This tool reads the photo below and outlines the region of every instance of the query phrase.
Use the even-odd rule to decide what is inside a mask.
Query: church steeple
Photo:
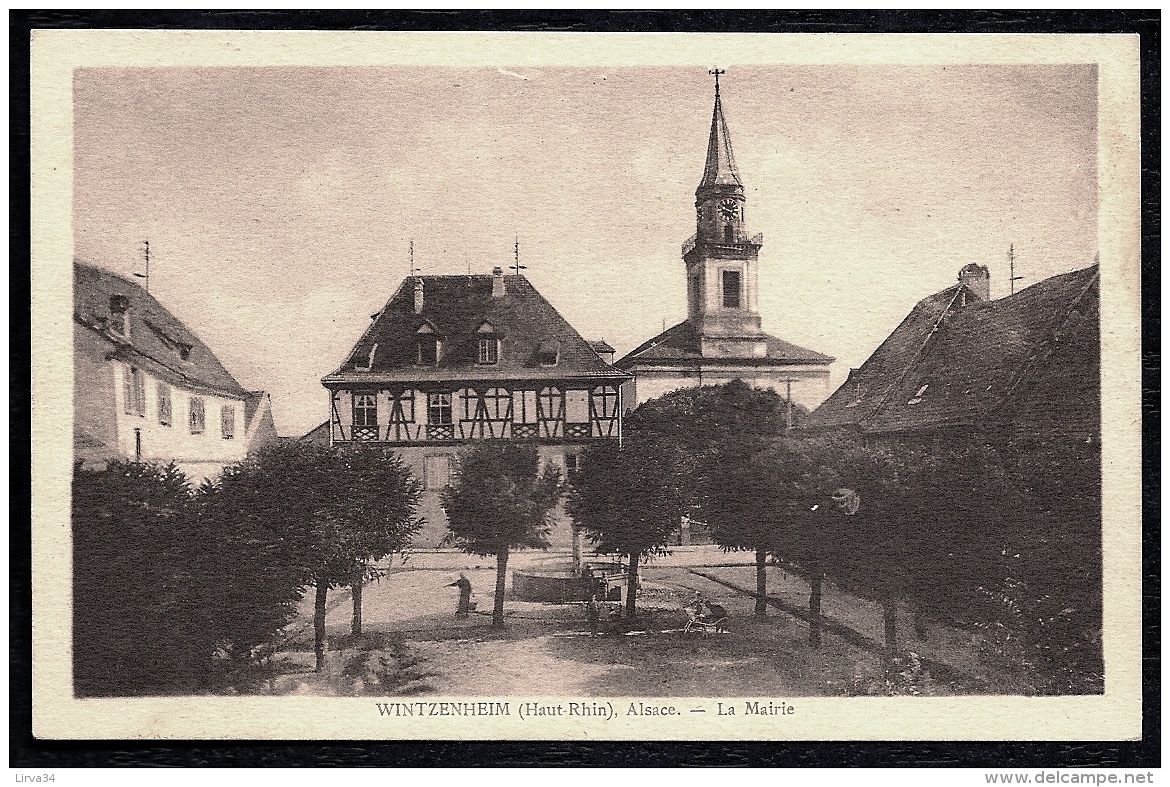
[[[718,77],[725,71],[715,68],[712,72],[716,77],[714,105],[706,161],[699,189],[712,186],[733,186],[742,190],[742,184],[735,163],[726,120],[723,112]]]
[[[713,111],[703,176],[695,192],[696,234],[684,247],[688,284],[688,320],[697,327],[702,338],[703,355],[734,357],[762,357],[766,352],[757,305],[757,262],[762,236],[749,237],[745,225],[745,191],[736,166],[720,92],[719,77],[724,71],[716,69],[710,72],[716,79]]]

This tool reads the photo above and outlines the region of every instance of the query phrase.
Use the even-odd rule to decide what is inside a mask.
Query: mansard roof
[[[74,321],[102,337],[111,344],[104,359],[119,360],[136,365],[173,384],[208,393],[243,398],[250,395],[226,369],[215,355],[196,335],[139,285],[108,270],[74,260]],[[114,330],[110,303],[113,297],[123,297],[129,316],[129,336]]]
[[[983,302],[961,283],[921,300],[860,368],[852,371],[846,382],[811,415],[808,426],[855,426],[867,432],[913,431],[948,426],[974,428],[996,422],[1034,430],[1095,431],[1099,426],[1098,266],[1049,278],[1005,298]]]
[[[414,279],[407,278],[383,308],[337,370],[322,379],[326,385],[419,381],[499,380],[551,380],[567,378],[593,378],[620,381],[628,376],[602,360],[592,347],[522,275],[504,276],[504,295],[493,297],[493,276],[489,275],[423,276],[423,307],[420,314],[414,310]],[[429,322],[441,346],[437,365],[418,365],[417,330]],[[501,344],[497,363],[478,364],[480,329],[487,322]],[[550,346],[558,347],[556,365],[541,364],[541,350]],[[367,367],[373,350],[373,363]]]
[[[614,364],[620,368],[627,369],[639,364],[672,365],[692,367],[698,363],[703,365],[766,366],[809,364],[819,365],[832,363],[835,358],[796,345],[765,333],[767,356],[758,358],[704,357],[701,350],[701,337],[698,328],[689,321],[683,321],[641,344]]]

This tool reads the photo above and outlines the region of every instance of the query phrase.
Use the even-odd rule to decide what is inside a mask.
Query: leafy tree
[[[687,477],[677,469],[684,464],[682,451],[676,442],[643,433],[632,437],[620,448],[611,441],[596,443],[587,450],[582,470],[575,476],[567,507],[574,520],[582,525],[600,552],[628,556],[627,592],[625,601],[626,617],[633,618],[635,611],[639,562],[648,556],[665,553],[668,539],[677,527],[686,508],[689,494]]]
[[[549,465],[540,473],[538,451],[536,445],[507,442],[486,442],[467,449],[459,456],[452,485],[442,492],[441,503],[448,517],[449,540],[468,553],[497,557],[497,571],[492,626],[503,628],[507,562],[511,550],[522,548],[546,548],[552,524],[551,513],[563,493],[559,470]]]
[[[74,467],[72,504],[74,693],[79,696],[114,695],[192,691],[198,688],[208,671],[216,640],[199,597],[200,580],[187,563],[205,543],[189,518],[189,484],[177,468],[114,460],[99,472]]]
[[[374,446],[343,450],[290,441],[273,446],[232,469],[202,491],[207,498],[204,515],[225,524],[233,524],[271,554],[268,575],[276,577],[279,585],[294,576],[301,584],[315,585],[314,621],[316,670],[323,668],[327,593],[330,588],[364,582],[370,563],[407,547],[421,523],[415,512],[421,488],[395,453]],[[354,612],[360,627],[360,597]]]
[[[773,540],[770,534],[775,513],[761,510],[740,518],[721,516],[727,502],[736,510],[742,504],[752,505],[741,497],[761,490],[766,498],[772,498],[771,481],[759,475],[760,468],[748,464],[750,457],[787,432],[790,410],[794,427],[800,424],[808,411],[798,405],[791,405],[774,391],[755,389],[738,379],[727,384],[675,390],[657,399],[647,401],[630,416],[627,431],[633,441],[640,435],[654,435],[655,439],[671,441],[679,446],[677,473],[688,479],[687,515],[713,526],[713,539],[726,549],[749,549],[755,552],[757,589],[755,615],[766,616],[766,558]],[[720,477],[718,488],[710,483],[715,475]],[[695,494],[709,489],[714,495]]]

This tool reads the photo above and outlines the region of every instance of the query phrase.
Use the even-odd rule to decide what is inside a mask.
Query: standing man
[[[458,580],[448,585],[448,587],[457,587],[459,590],[459,599],[455,616],[458,618],[467,618],[469,614],[469,604],[472,591],[472,587],[470,582],[466,577],[464,573],[460,572]]]

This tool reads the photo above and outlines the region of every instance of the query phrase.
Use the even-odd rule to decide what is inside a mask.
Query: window
[[[570,476],[580,472],[583,465],[582,456],[581,454],[565,454],[565,467],[566,471]]]
[[[124,413],[134,415],[145,416],[146,410],[145,379],[144,373],[136,367],[127,367],[124,379],[123,393],[124,403]]]
[[[372,393],[354,393],[353,398],[353,426],[377,426],[377,396]]]
[[[159,423],[163,425],[170,426],[172,422],[172,404],[171,400],[170,389],[168,385],[160,382],[157,388],[158,415]]]
[[[741,304],[741,276],[739,270],[723,270],[722,275],[723,297],[723,304],[724,308],[740,308]]]
[[[235,433],[235,407],[225,405],[221,407],[221,431],[223,439],[227,440],[234,439]]]
[[[538,361],[541,366],[556,366],[559,360],[559,349],[560,343],[556,340],[547,340],[542,342],[538,350]]]
[[[499,339],[492,324],[485,321],[478,329],[478,354],[477,359],[479,364],[494,364],[498,363],[499,347]]]
[[[606,419],[617,417],[618,412],[618,392],[616,388],[608,386],[602,386],[592,390],[592,405],[594,417]]]
[[[437,365],[439,353],[439,341],[432,336],[421,336],[418,340],[418,365]]]
[[[452,395],[449,393],[432,393],[428,395],[428,423],[433,424],[452,424]]]
[[[482,364],[496,364],[498,361],[498,343],[494,336],[492,337],[480,337],[479,341],[478,362]]]
[[[204,399],[196,397],[190,399],[189,418],[190,430],[191,434],[202,434],[205,430],[205,418]]]
[[[451,464],[449,455],[429,455],[424,458],[424,487],[428,490],[440,490],[450,485]]]

